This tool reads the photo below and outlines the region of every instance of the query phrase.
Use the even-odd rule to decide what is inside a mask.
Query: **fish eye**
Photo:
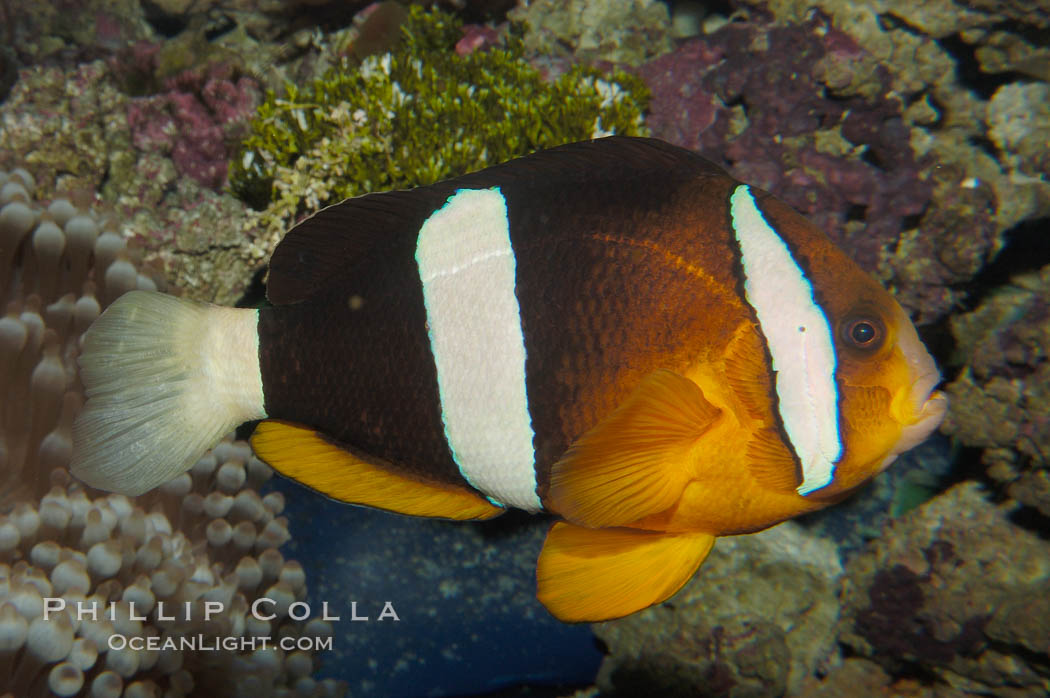
[[[884,334],[881,323],[874,318],[862,317],[855,317],[844,323],[842,335],[847,342],[854,347],[867,350],[876,348],[881,344]]]

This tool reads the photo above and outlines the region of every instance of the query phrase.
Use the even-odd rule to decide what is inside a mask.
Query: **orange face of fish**
[[[932,392],[941,379],[936,365],[919,338],[910,319],[893,297],[877,282],[853,262],[811,224],[781,202],[768,196],[760,203],[767,219],[797,250],[826,318],[836,353],[835,379],[840,432],[843,448],[834,468],[834,478],[823,488],[813,491],[810,498],[834,500],[880,472],[899,454],[922,442],[942,421],[948,404],[943,394]]]
[[[933,390],[941,377],[906,314],[890,294],[833,245],[819,231],[783,203],[740,184],[730,196],[730,219],[744,281],[741,307],[726,307],[726,313],[737,318],[734,329],[724,338],[701,337],[706,347],[720,347],[678,372],[658,371],[650,375],[612,414],[577,441],[551,472],[548,506],[567,520],[553,527],[538,566],[540,598],[559,618],[574,620],[617,617],[664,598],[688,580],[717,536],[752,532],[834,503],[884,469],[898,454],[922,441],[942,422],[948,401]],[[648,568],[680,572],[676,587],[664,571],[655,579],[644,576]],[[608,576],[611,564],[619,572],[614,581]]]
[[[838,476],[825,490],[812,496],[829,497],[851,490],[885,469],[896,456],[926,439],[942,421],[947,407],[947,401],[943,394],[932,390],[941,379],[932,359],[921,343],[911,322],[897,303],[890,298],[889,311],[875,311],[868,307],[859,308],[854,315],[848,315],[840,324],[840,359],[837,376],[840,398],[839,408],[845,439],[845,451],[837,466]],[[865,325],[871,325],[875,331],[869,332]]]

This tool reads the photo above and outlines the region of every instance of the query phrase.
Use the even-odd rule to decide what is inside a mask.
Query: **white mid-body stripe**
[[[536,490],[532,423],[527,403],[525,375],[525,349],[518,301],[515,292],[515,256],[510,242],[506,203],[498,188],[458,191],[424,223],[417,238],[416,259],[423,289],[430,343],[435,362],[446,439],[461,473],[472,485],[498,503],[533,511],[542,509]]]
[[[832,481],[836,462],[842,450],[837,418],[838,396],[834,377],[836,362],[831,329],[824,313],[814,298],[812,286],[785,243],[763,217],[748,186],[740,184],[731,195],[731,216],[734,233],[740,247],[747,300],[755,311],[771,356],[781,421],[802,466],[802,482],[796,491],[804,495],[826,486]]]

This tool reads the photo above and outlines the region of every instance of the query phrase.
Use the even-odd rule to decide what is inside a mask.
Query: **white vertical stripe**
[[[498,187],[485,190],[459,190],[423,224],[417,240],[416,259],[422,283],[430,343],[435,362],[446,438],[461,473],[474,487],[500,503],[532,511],[542,508],[536,492],[532,425],[527,403],[525,376],[525,349],[518,302],[515,293],[515,256],[510,242],[506,203]]]
[[[746,297],[756,313],[772,359],[780,416],[788,436],[801,462],[803,481],[796,491],[804,495],[831,484],[836,462],[841,454],[841,443],[838,429],[837,408],[838,397],[834,377],[836,362],[831,330],[826,317],[814,298],[812,286],[785,243],[763,217],[748,185],[736,187],[731,197],[731,215],[734,232],[740,246]]]

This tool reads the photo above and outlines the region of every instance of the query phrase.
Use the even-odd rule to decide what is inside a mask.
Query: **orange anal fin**
[[[706,533],[664,533],[622,528],[590,529],[558,521],[551,527],[537,563],[538,598],[554,616],[565,622],[596,622],[625,616],[665,600],[674,594],[691,578],[710,551],[715,537]]]
[[[687,378],[668,370],[659,370],[646,377],[635,391],[608,416],[578,439],[552,468],[548,496],[550,509],[572,522],[589,527],[621,526],[666,510],[675,505],[691,478],[688,455],[696,441],[708,431],[722,412],[706,400],[700,387]]]
[[[463,520],[488,519],[503,513],[504,509],[496,506],[470,490],[453,485],[420,480],[398,473],[380,461],[367,461],[325,440],[313,429],[279,421],[264,421],[258,425],[250,441],[257,455],[280,473],[332,498],[351,503],[373,507],[408,515]]]

